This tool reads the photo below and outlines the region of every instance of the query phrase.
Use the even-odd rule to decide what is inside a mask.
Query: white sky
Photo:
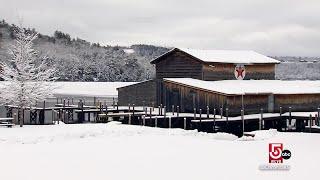
[[[0,0],[0,19],[4,19],[10,23],[16,23],[19,15],[23,17],[24,25],[30,27],[35,27],[40,33],[52,35],[55,30],[60,30],[69,34],[73,37],[78,37],[93,42],[98,42],[105,45],[126,45],[143,43],[163,46],[193,48],[198,49],[231,49],[252,50],[269,55],[320,56],[320,0]]]

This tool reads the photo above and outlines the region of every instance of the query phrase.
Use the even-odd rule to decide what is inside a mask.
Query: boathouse
[[[320,103],[320,82],[316,81],[285,81],[275,80],[275,66],[280,62],[274,59],[252,51],[207,50],[198,50],[174,48],[166,53],[152,60],[150,63],[155,65],[156,73],[155,79],[128,86],[118,88],[118,101],[119,105],[123,105],[134,104],[140,106],[146,105],[151,106],[157,106],[161,105],[166,106],[169,111],[172,106],[179,106],[181,112],[192,112],[196,109],[205,109],[208,105],[211,109],[216,108],[218,112],[225,113],[227,108],[230,116],[235,116],[240,114],[240,109],[244,108],[246,114],[253,113],[259,113],[262,109],[266,112],[278,112],[280,107],[286,108],[291,107],[293,111],[312,111],[316,110]]]

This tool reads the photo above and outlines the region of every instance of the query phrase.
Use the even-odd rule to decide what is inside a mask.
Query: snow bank
[[[138,126],[122,125],[115,122],[105,124],[66,124],[42,126],[26,126],[22,128],[0,128],[0,152],[1,156],[0,170],[1,168],[0,179],[9,180],[51,180],[68,179],[85,180],[89,179],[100,180],[110,179],[115,180],[150,180],[177,179],[188,180],[237,179],[241,180],[252,179],[266,180],[299,179],[317,179],[318,164],[320,156],[316,155],[320,152],[320,134],[292,133],[284,133],[273,130],[265,131],[255,131],[255,136],[260,141],[235,141],[233,135],[220,133],[216,134],[199,133],[195,131],[187,131],[179,129],[164,129]],[[259,171],[259,165],[268,163],[269,154],[268,147],[269,143],[283,143],[284,148],[292,151],[292,157],[283,164],[292,166],[290,171]]]
[[[92,96],[105,97],[116,96],[118,95],[117,88],[137,83],[135,82],[54,82],[54,84],[57,88],[52,92],[56,95],[63,95],[84,96]]]

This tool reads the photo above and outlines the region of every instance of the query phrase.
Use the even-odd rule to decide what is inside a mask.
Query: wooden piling
[[[170,129],[172,125],[171,122],[171,117],[169,115],[169,120],[168,123]]]
[[[213,129],[215,133],[216,131],[216,108],[214,108],[214,116],[213,120],[214,118]]]
[[[318,124],[319,127],[320,125],[320,108],[318,106],[317,110]]]
[[[179,106],[177,106],[177,119],[179,116]]]
[[[145,116],[143,116],[143,126],[145,126]]]
[[[199,114],[200,112],[199,119],[199,126],[198,131],[201,131],[202,129],[202,109],[199,109]]]
[[[158,115],[160,116],[161,115],[160,110],[160,106],[158,106]]]
[[[184,116],[184,128],[186,131],[187,127],[186,118]]]
[[[172,115],[174,115],[174,105],[172,105]]]
[[[160,106],[160,115],[163,115],[163,108],[161,107],[163,107],[161,103]]]
[[[207,106],[207,117],[209,120],[209,106]]]
[[[289,107],[289,124],[291,124],[292,117],[291,113],[292,109],[293,108]]]
[[[311,127],[312,129],[312,115],[310,113],[309,122],[309,130],[310,134],[312,131]]]
[[[259,130],[262,130],[263,128],[263,110],[261,107],[260,112],[259,125]]]
[[[128,124],[131,125],[131,114],[129,114]]]
[[[164,120],[166,120],[166,107],[165,105],[163,109],[164,113],[163,112],[164,115]]]
[[[244,116],[244,111],[245,110],[241,109],[241,113],[242,127],[242,135],[244,136],[245,129]]]
[[[155,127],[157,127],[158,121],[157,117],[155,117]]]
[[[280,105],[279,111],[280,119],[279,117],[278,126],[281,131],[282,129],[282,125],[281,127],[282,123],[282,108]]]
[[[223,108],[221,106],[220,110],[220,114],[221,118],[220,116],[221,120],[223,117]]]
[[[13,116],[13,123],[16,124],[18,122],[17,117],[17,113],[14,113]]]
[[[133,118],[135,115],[135,104],[131,105],[133,106],[133,112],[132,110],[133,114]]]

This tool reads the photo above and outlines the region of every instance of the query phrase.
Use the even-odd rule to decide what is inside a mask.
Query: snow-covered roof
[[[179,48],[175,48],[162,55],[151,62],[152,63],[159,61],[162,57],[167,55],[175,51],[182,51],[196,58],[201,61],[206,62],[226,63],[243,64],[267,64],[265,63],[276,64],[281,62],[279,61],[274,59],[258,53],[253,51],[237,50],[199,50],[193,49]]]
[[[320,81],[294,81],[272,80],[234,80],[212,81],[205,81],[196,79],[188,78],[166,78],[163,80],[175,83],[197,88],[210,91],[216,92],[229,95],[254,94],[320,94]]]

